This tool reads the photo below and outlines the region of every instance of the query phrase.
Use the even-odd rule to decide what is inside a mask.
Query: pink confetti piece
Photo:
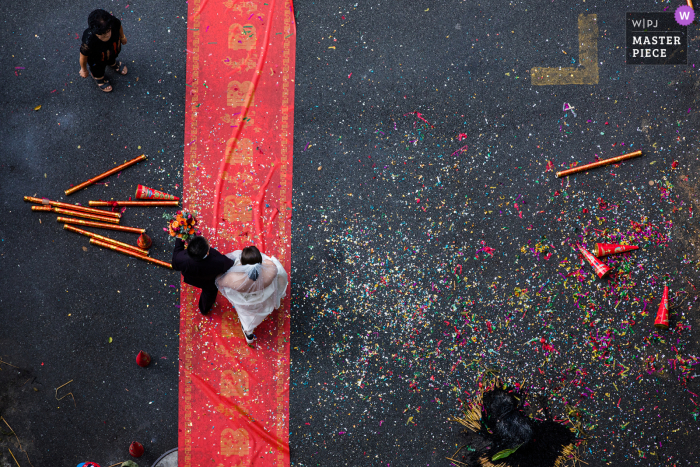
[[[458,153],[462,152],[466,152],[468,149],[468,145],[465,145],[454,152],[453,151],[452,156],[456,155]]]
[[[414,111],[403,115],[405,116],[413,114],[419,119],[421,120],[432,127],[434,126],[428,122],[422,115],[420,112]]]

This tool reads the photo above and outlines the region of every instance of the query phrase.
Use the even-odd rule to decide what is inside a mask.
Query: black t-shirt
[[[110,26],[112,31],[111,38],[107,41],[103,41],[96,36],[89,28],[84,31],[82,38],[82,43],[80,49],[81,54],[88,57],[88,63],[108,62],[119,54],[121,47],[120,37],[121,23],[119,19],[112,17]]]

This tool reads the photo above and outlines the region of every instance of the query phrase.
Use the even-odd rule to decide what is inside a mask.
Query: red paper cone
[[[668,286],[665,286],[663,294],[659,308],[657,314],[655,321],[655,327],[660,329],[667,330],[669,327],[668,302]]]
[[[592,265],[594,269],[599,278],[603,278],[609,274],[613,269],[609,267],[603,263],[587,250],[579,245],[579,249],[588,262]]]
[[[135,442],[132,442],[129,448],[129,454],[132,456],[137,458],[142,456],[144,453],[144,448],[142,444],[138,442],[134,441]]]
[[[150,355],[143,351],[140,351],[137,355],[136,360],[137,364],[142,367],[146,367],[150,364],[151,360],[151,359]]]
[[[594,255],[600,258],[612,254],[616,254],[638,249],[638,246],[615,244],[596,243],[594,249]]]
[[[146,249],[150,248],[152,244],[152,241],[150,237],[144,233],[143,233],[138,237],[137,242],[137,244],[139,248]]]
[[[136,191],[136,198],[139,199],[164,200],[179,200],[179,198],[161,191],[150,188],[139,184]]]

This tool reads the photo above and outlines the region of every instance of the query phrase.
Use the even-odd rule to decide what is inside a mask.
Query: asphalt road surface
[[[54,3],[32,1],[1,4],[0,55],[3,65],[0,184],[2,194],[0,230],[0,256],[3,267],[0,300],[3,316],[0,337],[0,359],[19,368],[2,365],[0,389],[1,413],[21,439],[33,465],[73,466],[91,460],[106,465],[128,459],[128,445],[135,440],[144,444],[147,453],[138,461],[146,466],[177,444],[179,293],[180,278],[176,272],[91,246],[86,238],[62,230],[54,215],[32,212],[22,196],[37,196],[65,202],[86,204],[89,199],[125,199],[133,195],[138,184],[175,193],[182,191],[185,85],[186,2],[79,1]],[[89,12],[100,6],[120,18],[128,40],[119,57],[129,68],[125,77],[106,72],[115,89],[110,94],[101,93],[91,79],[79,77],[79,46]],[[161,209],[126,209],[121,224],[146,228],[153,236],[152,256],[169,262],[172,246],[162,230]],[[67,197],[64,190],[145,152],[149,159],[98,184]],[[2,465],[14,465],[7,448],[19,455],[6,426],[2,424]],[[143,349],[154,359],[147,370],[134,365],[137,352]],[[133,244],[133,233],[106,234]],[[54,389],[72,380],[57,393]]]

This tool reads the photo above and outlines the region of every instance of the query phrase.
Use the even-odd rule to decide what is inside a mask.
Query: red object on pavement
[[[136,199],[162,200],[179,200],[179,197],[165,193],[161,191],[150,188],[139,184],[136,191]]]
[[[610,273],[612,269],[602,262],[587,250],[579,245],[578,247],[581,252],[586,259],[593,267],[598,277],[602,279]]]
[[[150,237],[144,233],[143,233],[138,237],[137,242],[137,244],[139,248],[145,249],[149,249],[152,245],[152,241]]]
[[[628,245],[614,244],[596,243],[594,247],[593,253],[598,257],[603,257],[612,254],[624,253],[625,252],[635,250],[639,248],[638,246]]]
[[[137,458],[142,456],[144,453],[144,448],[142,444],[138,442],[134,441],[135,442],[132,442],[129,448],[129,454],[132,456]]]
[[[666,331],[669,327],[669,321],[668,294],[668,286],[665,286],[663,294],[659,308],[657,314],[655,321],[655,327]]]
[[[151,359],[150,355],[143,351],[140,351],[137,355],[136,360],[137,364],[142,367],[146,367],[150,364],[151,360]]]

